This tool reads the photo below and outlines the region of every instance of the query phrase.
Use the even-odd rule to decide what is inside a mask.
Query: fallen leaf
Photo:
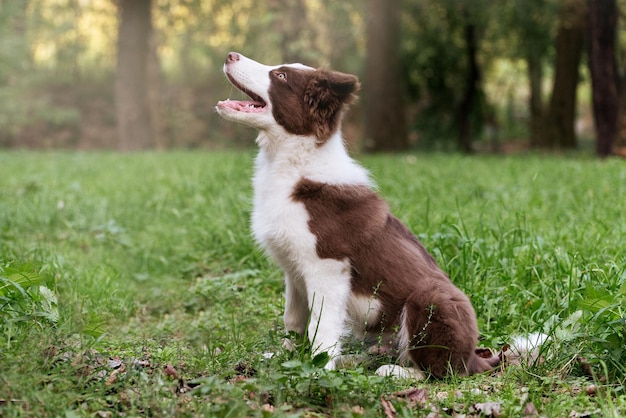
[[[232,383],[237,383],[241,382],[246,381],[249,379],[247,376],[241,375],[237,375],[230,379],[231,384]]]
[[[363,415],[365,414],[365,410],[363,407],[359,406],[353,406],[350,411],[353,415],[355,414],[359,415]]]
[[[593,384],[591,384],[585,388],[585,391],[587,395],[591,396],[595,396],[597,392],[598,388],[597,385]]]
[[[119,358],[115,357],[116,358],[109,359],[107,362],[108,367],[113,368],[111,369],[116,369],[122,366],[122,362]]]
[[[425,406],[429,396],[428,390],[423,388],[412,388],[395,393],[394,395],[398,397],[403,397],[407,399],[411,406],[418,405],[421,407]]]
[[[50,360],[55,358],[58,354],[58,347],[52,345],[44,349],[42,354],[44,358],[44,360]]]
[[[601,411],[597,410],[595,411],[589,411],[581,412],[573,411],[569,414],[568,418],[588,418],[597,414]]]
[[[109,377],[105,383],[106,386],[110,386],[116,382],[118,374],[125,372],[125,367],[121,367],[114,370],[110,373]]]
[[[107,370],[103,369],[101,370],[100,370],[93,375],[93,378],[97,380],[101,380],[107,377],[108,373]]]
[[[435,393],[435,397],[438,401],[442,401],[447,399],[449,396],[448,392],[444,391],[439,392]]]
[[[265,412],[274,413],[275,409],[276,408],[272,405],[268,404],[263,404],[261,407],[261,411]]]
[[[236,364],[234,368],[236,372],[244,376],[249,377],[253,377],[257,372],[252,366],[244,362],[241,362]]]
[[[485,403],[479,403],[473,404],[470,408],[470,413],[477,413],[489,417],[501,417],[500,408],[501,406],[499,402],[487,402]]]
[[[532,402],[530,402],[525,405],[525,407],[523,411],[523,416],[526,417],[534,417],[539,415],[538,411]]]
[[[588,362],[586,358],[582,357],[577,357],[577,361],[581,369],[581,370],[585,376],[590,378],[594,378],[594,374],[591,363]]]
[[[150,364],[149,360],[142,360],[134,359],[133,358],[132,363],[134,366],[149,367],[150,365]]]

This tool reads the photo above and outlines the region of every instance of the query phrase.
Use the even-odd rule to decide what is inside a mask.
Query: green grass
[[[0,157],[0,416],[300,416],[383,416],[383,399],[393,404],[399,416],[426,415],[431,412],[481,415],[481,404],[495,403],[503,416],[519,416],[530,402],[542,416],[626,415],[626,329],[626,166],[619,160],[600,161],[574,156],[467,157],[443,155],[376,156],[363,158],[396,215],[415,231],[455,283],[470,296],[478,314],[483,345],[498,348],[514,335],[538,331],[549,333],[554,338],[544,349],[542,362],[506,368],[501,374],[411,382],[378,377],[365,365],[335,372],[321,370],[324,358],[311,358],[304,343],[294,353],[282,350],[282,275],[255,247],[249,231],[251,153],[189,152],[134,154],[1,152]],[[426,388],[427,400],[412,402],[396,393],[409,387]]]

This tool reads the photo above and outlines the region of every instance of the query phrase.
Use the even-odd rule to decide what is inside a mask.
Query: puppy
[[[225,119],[255,128],[259,131],[256,141],[260,149],[255,163],[252,229],[257,242],[279,265],[285,273],[286,301],[284,320],[286,330],[308,335],[315,353],[328,352],[331,360],[326,367],[332,369],[339,363],[342,337],[351,331],[357,336],[380,343],[397,353],[400,360],[411,362],[416,369],[408,375],[420,377],[419,369],[440,377],[452,372],[465,375],[487,371],[500,363],[500,356],[477,354],[476,346],[479,335],[475,313],[468,297],[454,285],[412,232],[390,213],[388,206],[377,194],[367,171],[348,155],[340,131],[342,116],[360,86],[356,76],[297,64],[270,66],[261,64],[232,51],[227,56],[223,70],[231,83],[252,99],[244,101],[227,100],[218,102],[216,110]]]

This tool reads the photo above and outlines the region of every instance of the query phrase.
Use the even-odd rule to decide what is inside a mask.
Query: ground
[[[377,359],[341,371],[324,371],[325,356],[311,358],[307,345],[296,338],[296,351],[282,349],[282,273],[257,250],[249,232],[251,152],[183,152],[134,154],[12,151],[0,155],[0,416],[132,416],[143,414],[158,416],[448,416],[620,416],[626,413],[625,379],[626,242],[624,161],[598,161],[585,155],[545,156],[531,154],[505,157],[412,154],[362,157],[394,213],[416,233],[459,288],[469,295],[478,314],[482,346],[499,348],[516,335],[540,331],[551,335],[539,362],[506,367],[496,373],[417,382],[378,377],[374,373]],[[358,341],[349,346],[358,351]]]

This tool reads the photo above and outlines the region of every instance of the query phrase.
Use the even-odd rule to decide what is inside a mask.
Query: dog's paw
[[[286,350],[291,352],[294,351],[294,341],[289,338],[283,338],[282,343],[282,347]]]
[[[418,369],[410,367],[404,367],[396,365],[388,364],[390,365],[384,365],[378,368],[375,373],[379,376],[383,377],[390,376],[395,378],[402,379],[423,380],[426,376]]]

